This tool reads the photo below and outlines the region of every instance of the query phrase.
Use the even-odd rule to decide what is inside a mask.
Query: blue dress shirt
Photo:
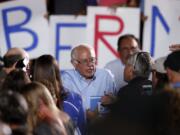
[[[114,78],[110,71],[106,69],[96,69],[96,71],[94,77],[90,80],[85,79],[83,76],[81,76],[79,72],[74,69],[70,69],[72,70],[68,70],[64,71],[61,77],[62,77],[62,81],[64,88],[69,89],[67,90],[73,91],[81,95],[83,102],[83,106],[85,110],[89,109],[93,111],[96,107],[97,108],[99,109],[100,101],[101,97],[104,96],[104,93],[110,93],[115,94],[116,92],[116,88]],[[101,111],[100,109],[99,111]]]

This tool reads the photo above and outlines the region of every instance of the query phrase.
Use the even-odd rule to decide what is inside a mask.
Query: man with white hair
[[[97,59],[96,58],[94,49],[84,45],[80,45],[76,47],[71,51],[71,63],[73,64],[74,68],[74,69],[69,70],[65,71],[62,75],[62,81],[64,88],[77,93],[82,96],[84,108],[86,111],[87,118],[91,119],[97,116],[97,109],[99,106],[99,113],[104,113],[104,111],[100,105],[101,105],[101,98],[106,94],[110,94],[108,93],[114,94],[116,90],[114,79],[112,75],[108,70],[104,69],[97,69],[96,66]]]

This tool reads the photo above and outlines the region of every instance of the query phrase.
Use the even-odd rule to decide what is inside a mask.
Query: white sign
[[[133,34],[138,38],[139,38],[139,34],[140,16],[140,12],[139,8],[117,8],[116,10],[106,7],[88,7],[87,26],[87,35],[88,43],[94,47],[95,49],[96,54],[98,58],[98,66],[103,68],[105,64],[111,60],[115,59],[118,55],[117,51],[117,41],[120,35],[127,34]]]
[[[144,27],[143,46],[143,50],[150,52],[153,57],[156,58],[167,55],[169,52],[169,45],[173,44],[180,43],[180,36],[179,38],[180,32],[180,1],[176,0],[146,0],[145,3],[145,14],[148,18],[146,22],[145,23]]]
[[[87,39],[86,38],[86,17],[84,16],[75,16],[71,15],[73,16],[51,16],[50,19],[51,41],[51,52],[53,53],[52,55],[56,57],[56,58],[59,63],[61,70],[68,69],[72,68],[72,65],[70,61],[71,59],[70,57],[71,49],[76,46],[81,44],[82,43],[86,43]]]
[[[31,58],[37,57],[43,54],[50,54],[54,56],[57,60],[62,70],[68,69],[72,68],[70,57],[71,49],[76,46],[80,44],[87,44],[95,48],[98,59],[98,66],[102,67],[108,62],[113,59],[117,57],[116,46],[117,40],[120,35],[129,33],[139,37],[139,9],[133,8],[117,8],[115,12],[108,8],[104,7],[92,7],[88,8],[88,22],[86,16],[70,16],[66,15],[62,16],[50,16],[50,23],[48,26],[48,22],[44,16],[46,14],[45,1],[43,0],[19,0],[17,1],[13,1],[7,2],[0,4],[0,30],[0,43],[1,55],[4,55],[9,48],[16,47],[23,48],[29,53]]]
[[[45,53],[49,53],[49,31],[48,22],[46,18],[43,16],[47,13],[46,12],[45,0],[20,0],[16,1],[7,2],[0,4],[0,43],[1,55],[5,54],[7,50],[13,47],[18,47],[23,48],[29,53],[31,57],[36,57],[41,55]]]

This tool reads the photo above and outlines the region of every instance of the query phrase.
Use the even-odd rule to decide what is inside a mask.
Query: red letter
[[[110,36],[118,35],[123,31],[124,25],[123,20],[120,18],[116,16],[106,15],[96,15],[95,18],[95,35],[94,46],[96,55],[98,58],[98,41],[99,39],[102,40],[102,41],[111,52],[117,57],[119,56],[116,50],[113,49],[113,48],[107,41],[103,36],[109,35]],[[99,29],[99,22],[101,19],[112,20],[119,22],[119,29],[117,31],[109,32],[103,31],[105,32],[100,32]]]

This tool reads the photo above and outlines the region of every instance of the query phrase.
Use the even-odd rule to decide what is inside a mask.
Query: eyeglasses
[[[92,64],[96,63],[97,59],[93,57],[92,58],[81,60],[74,59],[76,60],[74,61],[76,61],[80,64],[84,65],[88,65],[90,63],[94,63]]]
[[[127,47],[123,47],[125,48],[121,48],[121,51],[127,52],[130,51],[137,52],[139,50],[138,47],[129,47],[131,48]],[[128,45],[127,44],[127,46],[128,46]]]

